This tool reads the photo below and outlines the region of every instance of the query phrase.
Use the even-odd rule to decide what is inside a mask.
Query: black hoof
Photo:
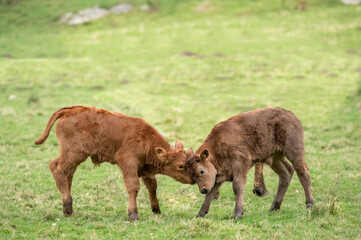
[[[268,193],[268,192],[265,188],[261,187],[257,188],[255,188],[253,189],[253,193],[256,194],[256,195],[261,197],[267,195]]]
[[[63,212],[66,217],[70,217],[71,216],[73,212],[72,205],[72,199],[65,201],[64,199],[63,202]]]
[[[280,209],[280,207],[281,203],[277,202],[274,202],[271,206],[269,210],[271,212],[272,211],[276,211]]]
[[[161,214],[161,210],[158,208],[152,208],[152,212],[156,214]]]

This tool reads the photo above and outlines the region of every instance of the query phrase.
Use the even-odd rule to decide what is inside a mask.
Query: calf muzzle
[[[202,194],[207,194],[208,192],[209,191],[205,188],[201,188],[203,189],[200,191]]]

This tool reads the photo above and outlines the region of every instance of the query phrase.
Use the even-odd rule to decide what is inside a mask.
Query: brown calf
[[[129,198],[128,214],[131,221],[138,220],[136,199],[139,189],[139,177],[141,177],[149,192],[151,206],[153,213],[160,213],[158,200],[156,194],[157,182],[154,174],[165,174],[182,183],[194,183],[189,176],[185,167],[187,155],[181,142],[177,140],[174,150],[170,145],[153,127],[140,118],[134,118],[122,114],[99,109],[77,106],[60,108],[51,117],[42,136],[36,140],[34,144],[42,144],[47,138],[52,126],[57,119],[56,134],[59,142],[60,156],[50,162],[49,166],[62,197],[63,203],[63,211],[66,216],[71,216],[73,211],[72,207],[71,186],[74,173],[77,167],[89,157],[95,165],[105,162],[118,165],[123,174],[123,179],[128,192]]]
[[[277,192],[274,200],[269,210],[271,211],[279,209],[295,169],[304,189],[306,197],[306,206],[309,207],[313,205],[314,201],[312,195],[311,184],[311,180],[308,167],[305,160],[303,132],[301,123],[293,113],[279,108],[265,108],[237,115],[227,120],[216,125],[196,153],[189,158],[186,167],[191,177],[197,183],[201,193],[207,194],[204,202],[197,216],[198,217],[204,217],[207,213],[209,209],[213,198],[224,181],[232,181],[236,200],[233,218],[241,218],[243,213],[243,194],[246,182],[246,176],[249,169],[255,164],[266,161],[279,176],[279,182]],[[292,166],[286,161],[285,156],[292,164]]]

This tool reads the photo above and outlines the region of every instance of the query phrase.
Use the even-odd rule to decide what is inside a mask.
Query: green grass
[[[97,21],[79,26],[67,26],[56,23],[63,13],[94,6],[98,1],[16,1],[12,6],[3,0],[0,7],[0,238],[49,239],[255,239],[355,239],[361,237],[361,189],[360,185],[361,159],[361,57],[361,6],[346,6],[337,1],[308,1],[307,11],[295,11],[296,1],[291,0],[275,1],[153,1],[158,7],[158,13],[145,13],[136,9],[125,15],[111,15]],[[150,209],[147,191],[143,185],[138,196],[140,222],[129,222],[127,215],[127,196],[119,169],[114,165],[104,164],[95,169],[89,160],[81,165],[75,173],[72,190],[75,214],[70,218],[63,217],[60,196],[47,164],[58,155],[58,144],[53,130],[48,140],[42,146],[34,146],[33,141],[41,135],[50,116],[58,108],[72,105],[93,106],[143,118],[158,129],[172,144],[177,139],[183,140],[185,146],[197,149],[215,124],[241,112],[269,106],[279,106],[293,111],[304,124],[307,162],[311,172],[313,192],[316,204],[312,211],[306,211],[303,190],[295,174],[279,212],[268,213],[277,187],[278,178],[269,168],[265,168],[265,180],[270,194],[262,199],[252,195],[253,170],[250,171],[246,189],[244,217],[240,220],[232,220],[234,197],[230,183],[222,185],[220,200],[214,201],[209,213],[203,220],[195,218],[204,198],[195,186],[183,185],[165,176],[158,176],[158,193],[162,215],[153,215]],[[101,6],[108,8],[119,1],[102,1]],[[206,3],[206,11],[198,12],[197,7]],[[135,6],[142,5],[144,1],[134,1]]]

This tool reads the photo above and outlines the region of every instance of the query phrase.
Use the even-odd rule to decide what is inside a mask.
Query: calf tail
[[[72,107],[65,107],[60,109],[53,113],[49,120],[42,136],[33,142],[37,145],[39,145],[46,141],[46,140],[48,137],[51,129],[53,125],[57,119],[62,117],[67,110],[79,107],[81,106],[74,106]]]

